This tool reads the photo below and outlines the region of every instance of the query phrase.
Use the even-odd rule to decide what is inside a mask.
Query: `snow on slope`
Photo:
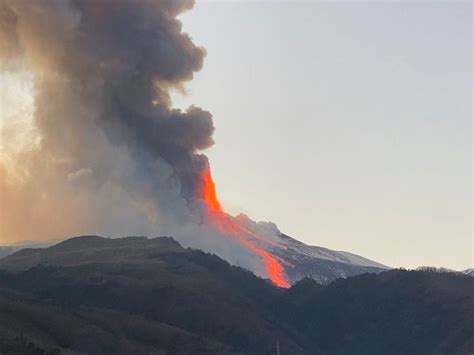
[[[470,269],[463,270],[462,273],[463,273],[470,276],[474,277],[474,268],[470,268]]]
[[[337,251],[321,247],[307,245],[286,235],[283,234],[280,236],[289,249],[294,251],[299,254],[313,258],[322,259],[355,265],[373,267],[389,269],[384,265],[358,255],[342,251]]]
[[[272,253],[288,263],[285,267],[289,282],[293,284],[305,278],[311,278],[322,284],[327,284],[339,278],[345,278],[365,273],[377,273],[390,269],[386,266],[358,255],[341,251],[335,251],[327,248],[307,245],[284,234],[280,234],[279,239],[279,243],[284,244],[286,249],[275,247],[267,248]]]

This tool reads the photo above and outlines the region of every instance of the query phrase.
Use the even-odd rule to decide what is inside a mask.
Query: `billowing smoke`
[[[172,87],[179,87],[202,67],[205,50],[196,46],[182,30],[176,16],[193,5],[191,1],[108,1],[86,0],[31,1],[1,0],[0,5],[0,55],[2,72],[31,71],[33,80],[34,98],[33,122],[40,139],[38,146],[19,152],[15,171],[8,172],[8,166],[2,165],[2,240],[58,237],[91,228],[91,223],[106,231],[109,224],[114,225],[113,230],[125,232],[141,225],[150,225],[145,220],[189,217],[186,204],[193,192],[193,184],[207,159],[197,152],[212,145],[213,122],[210,113],[194,106],[184,112],[172,108],[168,91]],[[8,134],[2,130],[2,144],[9,140]],[[2,117],[2,124],[7,127],[10,117]]]
[[[183,30],[177,15],[192,7],[193,2],[186,0],[0,0],[0,82],[2,86],[2,150],[0,166],[1,210],[0,242],[5,243],[21,240],[43,240],[91,233],[109,236],[142,235],[154,236],[171,234],[187,246],[199,247],[217,253],[233,263],[246,266],[255,271],[263,270],[262,263],[255,255],[273,260],[251,242],[236,238],[222,238],[223,223],[228,227],[236,224],[218,210],[220,229],[202,222],[204,200],[198,195],[202,188],[202,177],[208,168],[207,157],[200,152],[213,144],[212,136],[214,129],[211,113],[192,105],[185,111],[173,108],[169,92],[171,88],[180,90],[202,65],[206,50],[195,45]],[[26,78],[32,99],[30,113],[10,108],[22,106],[9,100],[19,96],[12,93],[11,77]],[[17,125],[29,114],[32,118],[29,127]],[[248,229],[239,227],[238,231],[252,236]]]

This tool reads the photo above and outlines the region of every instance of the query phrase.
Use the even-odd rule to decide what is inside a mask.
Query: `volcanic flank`
[[[229,235],[235,238],[250,251],[261,257],[265,265],[266,271],[269,277],[276,286],[288,288],[290,286],[282,263],[290,265],[281,258],[278,258],[266,250],[258,246],[258,242],[282,248],[286,247],[251,231],[237,221],[231,216],[225,213],[217,197],[217,196],[209,165],[201,174],[202,184],[202,199],[206,202],[208,222],[212,224],[224,234]]]
[[[0,189],[5,207],[0,216],[3,224],[0,237],[4,243],[33,238],[40,240],[86,234],[117,236],[130,235],[172,235],[184,245],[212,252],[236,265],[244,267],[282,287],[289,287],[291,283],[308,275],[326,281],[325,276],[314,276],[314,266],[302,269],[298,265],[314,257],[296,241],[284,237],[273,224],[258,224],[245,217],[233,217],[225,212],[218,199],[208,158],[201,152],[213,144],[214,127],[211,113],[193,105],[184,111],[173,107],[169,89],[181,89],[202,66],[206,50],[195,45],[183,29],[177,16],[194,5],[188,0],[159,1],[143,0],[100,1],[96,0],[28,1],[0,0],[0,72],[16,80],[26,80],[32,99],[30,129],[34,136],[22,150],[16,134],[4,135],[7,148],[0,163]],[[333,265],[327,269],[341,276],[352,274],[343,267]],[[343,258],[342,263],[379,269],[381,265],[365,265]],[[7,124],[28,113],[18,112],[4,120]]]

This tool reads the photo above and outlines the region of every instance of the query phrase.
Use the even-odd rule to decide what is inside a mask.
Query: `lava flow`
[[[214,182],[211,174],[210,167],[208,164],[201,175],[202,189],[201,191],[202,197],[206,204],[209,222],[213,224],[218,230],[224,234],[229,235],[235,238],[246,248],[262,258],[269,277],[275,285],[284,288],[291,287],[286,277],[284,268],[280,262],[287,264],[284,260],[276,257],[264,249],[258,246],[253,239],[276,247],[285,248],[285,246],[276,242],[267,239],[251,231],[244,226],[236,222],[234,218],[227,214],[223,209],[218,199]]]

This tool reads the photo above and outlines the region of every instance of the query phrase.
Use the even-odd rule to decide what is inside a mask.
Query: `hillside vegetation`
[[[378,274],[367,274],[335,281],[325,287],[307,278],[287,290],[280,289],[244,270],[230,265],[214,255],[183,248],[171,238],[148,239],[143,237],[112,239],[91,236],[74,238],[47,249],[26,249],[0,260],[0,354],[131,354],[275,354],[277,341],[282,354],[471,354],[474,347],[474,279],[465,275],[427,271],[392,270]]]

